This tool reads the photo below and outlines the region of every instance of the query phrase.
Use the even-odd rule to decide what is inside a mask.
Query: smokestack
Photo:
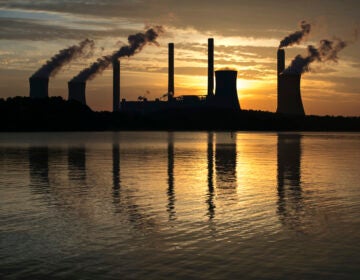
[[[81,81],[69,81],[68,84],[68,94],[69,92],[68,100],[75,100],[85,105],[86,105],[85,93],[86,83]]]
[[[208,41],[208,94],[208,98],[213,96],[214,94],[214,52],[214,40],[213,38],[209,38]]]
[[[285,67],[285,53],[284,49],[278,49],[277,54],[277,74],[279,75],[284,71]]]
[[[119,111],[120,99],[120,63],[118,59],[114,59],[112,63],[113,63],[113,112],[115,112]]]
[[[168,101],[172,100],[172,99],[174,96],[174,43],[169,43],[168,46]]]
[[[300,84],[301,78],[301,74],[287,74],[283,73],[278,76],[278,102],[277,113],[292,115],[296,115],[303,116],[305,115],[304,109],[301,97]]]
[[[281,98],[280,85],[279,77],[281,73],[285,70],[285,53],[284,49],[278,49],[277,54],[277,108],[281,108],[280,101],[282,100]]]
[[[47,77],[31,77],[29,78],[30,90],[30,97],[33,98],[47,98],[48,96],[48,88],[49,78]]]
[[[215,71],[216,81],[216,88],[215,92],[216,104],[219,108],[233,109],[231,110],[239,111],[240,107],[237,95],[237,88],[236,84],[237,80],[237,71],[233,70],[219,70]]]

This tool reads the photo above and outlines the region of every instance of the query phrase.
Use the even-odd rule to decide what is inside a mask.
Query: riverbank
[[[66,101],[59,97],[53,97],[45,99],[31,99],[27,97],[15,97],[0,101],[0,131],[95,131],[128,130],[207,130],[222,131],[226,130],[241,131],[360,131],[360,117],[326,116],[291,116],[262,111],[244,110],[237,112],[227,110],[199,109],[187,109],[165,110],[148,113],[97,112],[75,101]]]

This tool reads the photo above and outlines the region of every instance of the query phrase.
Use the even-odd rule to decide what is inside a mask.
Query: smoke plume
[[[338,62],[338,53],[347,46],[346,42],[336,37],[333,41],[325,39],[321,40],[319,45],[317,48],[311,45],[307,47],[308,52],[307,56],[297,55],[293,60],[288,68],[284,70],[284,74],[301,74],[310,71],[310,64],[315,61],[324,62],[330,61],[334,62]]]
[[[122,47],[111,55],[104,56],[100,58],[95,62],[88,67],[83,70],[70,81],[75,82],[84,82],[92,79],[98,74],[104,71],[112,62],[112,61],[125,56],[131,56],[141,51],[143,47],[147,44],[153,44],[158,45],[156,40],[160,33],[164,33],[163,27],[159,26],[154,26],[156,27],[150,28],[143,33],[139,33],[132,35],[128,36],[128,45]]]
[[[293,45],[294,44],[299,44],[303,39],[305,37],[309,34],[311,29],[311,25],[305,21],[304,20],[300,22],[300,26],[301,30],[295,32],[289,35],[282,40],[281,41],[279,47],[280,48],[282,48]]]
[[[48,78],[51,76],[55,76],[59,71],[62,67],[70,62],[74,59],[81,57],[88,57],[92,55],[95,44],[93,40],[86,39],[82,41],[77,45],[74,45],[65,49],[61,50],[49,60],[38,70],[32,75],[33,79],[35,77]]]

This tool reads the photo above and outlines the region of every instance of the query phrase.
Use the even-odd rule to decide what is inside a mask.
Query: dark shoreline
[[[149,113],[96,112],[85,106],[75,101],[66,101],[59,97],[54,97],[43,99],[31,99],[27,97],[14,97],[16,98],[0,99],[0,132],[69,131],[120,131],[125,130],[129,131],[146,130],[151,131],[162,130],[167,131],[171,130],[188,131],[279,131],[349,131],[360,132],[360,117],[324,116],[291,116],[262,111],[244,110],[237,112],[226,110],[218,110],[199,108],[192,108],[160,111]]]

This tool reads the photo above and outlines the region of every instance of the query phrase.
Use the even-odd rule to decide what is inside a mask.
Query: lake
[[[360,279],[360,133],[318,133],[186,132],[87,132],[81,133],[0,133],[0,279]]]

